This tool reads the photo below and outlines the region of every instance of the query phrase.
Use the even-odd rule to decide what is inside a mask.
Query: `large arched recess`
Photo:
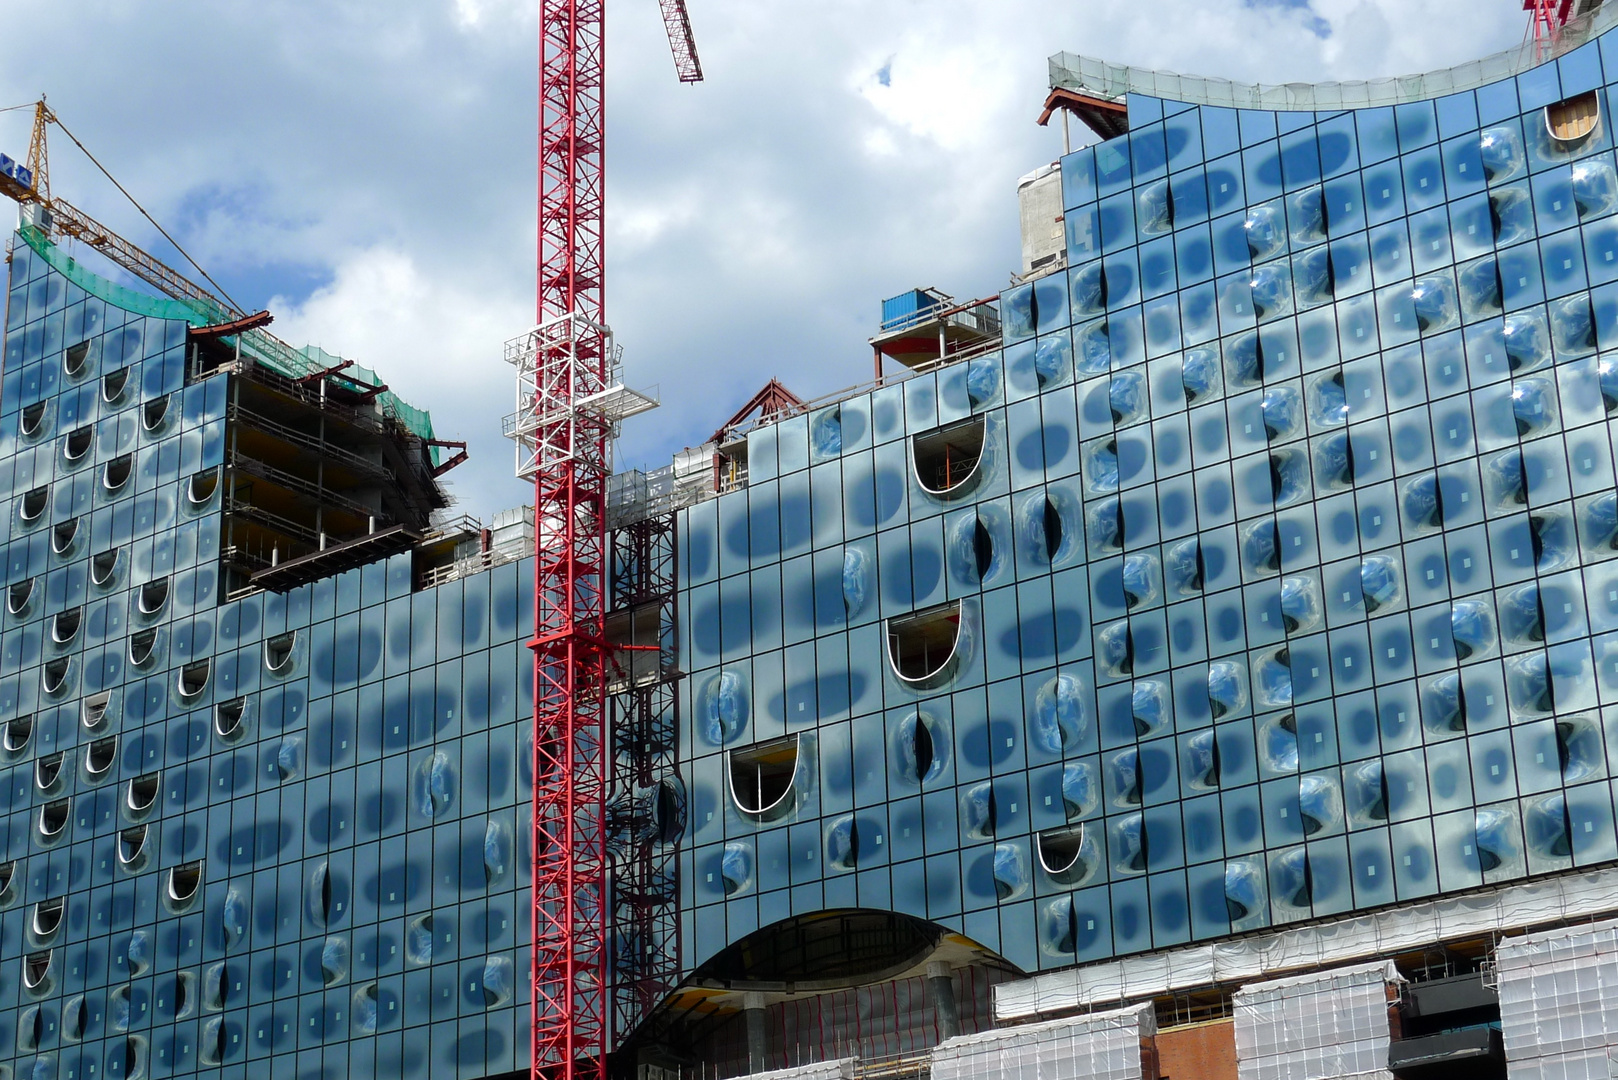
[[[620,1045],[612,1071],[615,1076],[634,1076],[637,1062],[660,1059],[668,1064],[705,1064],[711,1075],[729,1075],[721,1059],[745,1046],[744,1008],[762,1001],[772,1012],[771,1039],[791,1038],[790,1027],[779,1014],[792,1010],[801,1024],[803,1015],[857,993],[870,1001],[903,1005],[905,994],[925,993],[926,978],[947,969],[954,983],[960,1017],[968,1032],[989,1024],[982,1006],[990,986],[1025,974],[1007,960],[952,929],[909,915],[884,910],[856,908],[828,910],[790,917],[746,935],[707,960],[675,987]],[[828,1014],[819,1025],[818,1045],[773,1046],[787,1064],[855,1052],[852,1043],[871,1034]],[[911,1016],[894,1019],[920,1028],[894,1034],[905,1050],[937,1041],[928,1006],[918,1013],[911,1001]]]

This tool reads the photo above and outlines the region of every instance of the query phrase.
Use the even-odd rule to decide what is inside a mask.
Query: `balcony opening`
[[[792,809],[796,800],[792,785],[798,766],[799,738],[794,735],[732,751],[730,759],[730,776],[731,796],[737,808],[754,819],[768,821],[780,818]]]
[[[35,1053],[39,1048],[40,1043],[46,1036],[46,1022],[40,1007],[36,1005],[23,1011],[18,1018],[17,1050],[24,1053]]]
[[[89,451],[94,441],[94,430],[92,426],[87,425],[70,432],[64,441],[63,451],[64,459],[72,463],[81,460]]]
[[[8,588],[7,599],[7,610],[14,615],[21,614],[26,608],[32,596],[34,588],[34,579],[30,578],[13,584]]]
[[[63,369],[65,374],[71,377],[80,376],[86,365],[90,350],[90,341],[84,341],[68,347],[65,351],[63,359]]]
[[[32,437],[38,434],[41,429],[48,402],[42,401],[27,406],[22,409],[19,418],[19,433],[25,437]]]
[[[1042,869],[1055,881],[1065,884],[1077,883],[1089,875],[1093,868],[1094,845],[1093,841],[1087,846],[1087,827],[1082,823],[1043,831],[1036,835],[1036,851]]]
[[[111,691],[103,691],[84,698],[81,705],[81,723],[86,730],[93,731],[98,730],[106,721],[106,716],[111,700]]]
[[[46,841],[51,841],[61,836],[70,817],[71,800],[63,799],[45,805],[41,808],[38,829],[40,837]]]
[[[144,666],[152,657],[157,639],[158,630],[154,627],[143,630],[131,635],[129,643],[129,659],[132,666],[139,667]]]
[[[65,555],[70,552],[77,534],[79,522],[78,518],[71,518],[55,525],[52,530],[51,537],[51,547],[53,552],[58,555]]]
[[[138,611],[144,615],[155,615],[162,611],[169,594],[169,581],[167,577],[144,583],[140,589],[137,603]]]
[[[142,1036],[130,1035],[125,1038],[123,1057],[123,1080],[146,1080],[146,1041]]]
[[[51,635],[53,643],[65,645],[72,642],[79,631],[82,621],[82,608],[75,608],[57,613],[52,619],[51,628]]]
[[[121,490],[127,483],[132,473],[133,463],[133,456],[126,454],[108,461],[104,467],[103,476],[103,487],[110,492],[116,492]]]
[[[62,1038],[69,1043],[81,1042],[89,1022],[89,1008],[83,995],[78,995],[69,1000],[64,1008],[62,1018]]]
[[[418,965],[426,965],[432,962],[433,952],[434,916],[429,912],[407,923],[405,946],[407,960]]]
[[[62,898],[36,902],[32,915],[32,931],[37,941],[48,941],[60,927],[63,919],[65,904]]]
[[[105,587],[113,582],[119,557],[119,550],[115,548],[108,551],[99,553],[93,556],[90,561],[90,579],[93,584],[99,587]]]
[[[95,740],[86,747],[85,760],[86,775],[93,781],[97,781],[105,776],[115,763],[117,758],[118,740],[116,736]]]
[[[912,437],[913,474],[924,491],[936,497],[948,499],[959,498],[974,489],[980,480],[985,441],[985,421],[982,414]]]
[[[209,503],[218,487],[219,479],[218,469],[212,469],[193,474],[190,478],[187,487],[187,498],[191,506],[201,508]]]
[[[229,1047],[229,1032],[220,1018],[212,1018],[203,1025],[203,1032],[199,1042],[199,1060],[204,1065],[213,1066],[221,1063]]]
[[[42,793],[52,793],[58,786],[61,776],[64,759],[64,752],[57,753],[37,759],[35,766],[35,787]]]
[[[148,827],[143,824],[121,830],[118,837],[117,854],[119,863],[126,868],[134,868],[146,853]]]
[[[190,972],[180,972],[176,974],[173,988],[174,996],[174,1011],[176,1018],[184,1018],[190,1016],[194,1009],[195,989],[195,975]]]
[[[953,674],[959,658],[961,609],[959,601],[888,620],[887,633],[888,657],[892,670],[905,685],[918,689],[931,689],[948,680]]]
[[[31,522],[39,519],[48,505],[49,487],[42,486],[30,490],[23,495],[19,508],[20,518],[25,522]]]
[[[116,403],[122,399],[127,385],[130,370],[126,367],[107,373],[102,380],[102,400],[109,404]]]
[[[45,693],[54,694],[64,689],[70,672],[71,657],[63,657],[47,662],[44,666],[42,676],[42,686]]]
[[[266,639],[264,646],[264,659],[267,670],[273,673],[283,673],[291,668],[296,641],[296,632],[291,632]]]
[[[658,844],[667,845],[677,842],[685,832],[687,811],[684,791],[677,781],[665,779],[658,782],[650,802],[652,839]]]
[[[1600,122],[1599,98],[1596,91],[1592,90],[1545,107],[1545,120],[1547,131],[1554,142],[1566,148],[1585,139],[1598,129]]]
[[[6,903],[15,898],[12,888],[16,878],[16,870],[17,864],[16,860],[0,863],[0,903]]]
[[[168,899],[171,905],[186,905],[197,896],[202,876],[202,863],[199,861],[174,867],[169,871],[166,889]]]
[[[24,960],[23,980],[26,989],[36,992],[43,991],[47,987],[53,955],[51,950],[28,954]]]
[[[327,862],[320,862],[313,872],[309,890],[311,914],[317,924],[323,927],[327,925],[333,913],[333,888],[332,873]]]
[[[6,724],[3,737],[4,750],[9,754],[20,754],[28,748],[33,728],[33,714],[10,719]]]
[[[161,787],[161,773],[151,773],[130,780],[126,788],[125,797],[125,809],[132,816],[144,815],[154,807]]]
[[[220,704],[215,707],[214,726],[216,734],[224,741],[230,742],[240,737],[244,732],[245,698],[237,698]]]
[[[169,395],[164,395],[146,402],[143,406],[141,412],[141,420],[143,429],[149,433],[155,433],[162,428],[167,418],[170,400]]]
[[[178,692],[182,698],[194,698],[203,693],[207,686],[211,672],[211,658],[194,662],[183,667],[179,673]]]

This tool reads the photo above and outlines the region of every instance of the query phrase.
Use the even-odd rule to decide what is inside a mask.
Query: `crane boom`
[[[685,0],[660,0],[661,10],[679,81],[683,83],[693,83],[702,81],[703,75],[686,7]]]
[[[44,237],[61,236],[79,240],[105,255],[109,260],[171,298],[185,302],[217,322],[227,322],[244,316],[237,306],[195,282],[61,198],[51,196],[46,128],[57,119],[43,99],[36,104],[25,175],[0,170],[0,193],[24,206],[33,205],[41,209],[34,223]]]

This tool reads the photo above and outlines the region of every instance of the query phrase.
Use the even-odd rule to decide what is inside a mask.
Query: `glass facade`
[[[0,1077],[70,1080],[190,1075],[296,1077],[484,1077],[527,1067],[526,817],[531,719],[532,560],[427,589],[418,589],[409,552],[281,593],[222,596],[220,519],[232,375],[187,373],[187,311],[108,286],[91,296],[52,265],[50,250],[18,238],[12,248],[0,414],[0,485],[4,485],[5,609],[0,626],[0,792],[5,827],[0,898]]]
[[[641,995],[614,1015],[620,1038],[666,989],[659,966],[689,975],[750,934],[799,916],[852,907],[914,916],[959,933],[1032,973],[1618,860],[1618,475],[1614,471],[1618,357],[1618,176],[1607,112],[1618,42],[1610,33],[1523,74],[1444,98],[1336,112],[1239,110],[1130,95],[1129,133],[1061,161],[1067,265],[1000,297],[1001,347],[751,431],[742,487],[674,514],[674,619],[656,675],[633,662],[617,677],[613,857],[620,859],[612,989]],[[12,242],[0,406],[5,608],[0,614],[0,1080],[137,1080],[146,1076],[485,1077],[526,1068],[532,560],[426,586],[409,551],[281,592],[227,591],[223,527],[238,373],[187,364],[192,311],[74,273],[34,237]],[[613,599],[639,647],[659,640],[666,596],[645,581],[651,541],[627,528],[615,538]],[[678,935],[618,911],[678,893]],[[644,676],[665,695],[677,650],[676,739],[659,696],[625,706]]]
[[[1434,100],[1342,112],[1244,111],[1130,96],[1129,133],[1062,160],[1068,267],[1002,294],[1003,347],[751,433],[747,488],[679,513],[682,766],[691,805],[680,876],[687,971],[759,928],[811,911],[852,907],[900,911],[955,929],[1030,973],[1605,862],[1618,857],[1610,760],[1618,759],[1618,509],[1614,470],[1618,332],[1618,201],[1607,87],[1618,82],[1618,36],[1609,34],[1511,79]]]

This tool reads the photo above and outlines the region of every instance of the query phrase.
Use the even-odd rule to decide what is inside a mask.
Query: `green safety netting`
[[[129,288],[100,276],[66,253],[33,226],[23,226],[17,234],[42,259],[88,295],[145,317],[182,320],[193,326],[215,325],[240,316],[216,301],[198,299],[186,300],[155,296]],[[344,364],[344,358],[311,345],[298,350],[262,330],[251,330],[239,336],[242,353],[267,369],[290,378],[299,378]],[[425,441],[435,438],[429,412],[410,405],[390,391],[384,391],[375,398],[385,415],[394,416],[405,429]],[[374,370],[352,363],[342,373],[361,384],[376,385],[382,382]],[[436,466],[440,461],[440,448],[430,447],[431,459]],[[227,343],[236,344],[236,338],[223,338]]]

